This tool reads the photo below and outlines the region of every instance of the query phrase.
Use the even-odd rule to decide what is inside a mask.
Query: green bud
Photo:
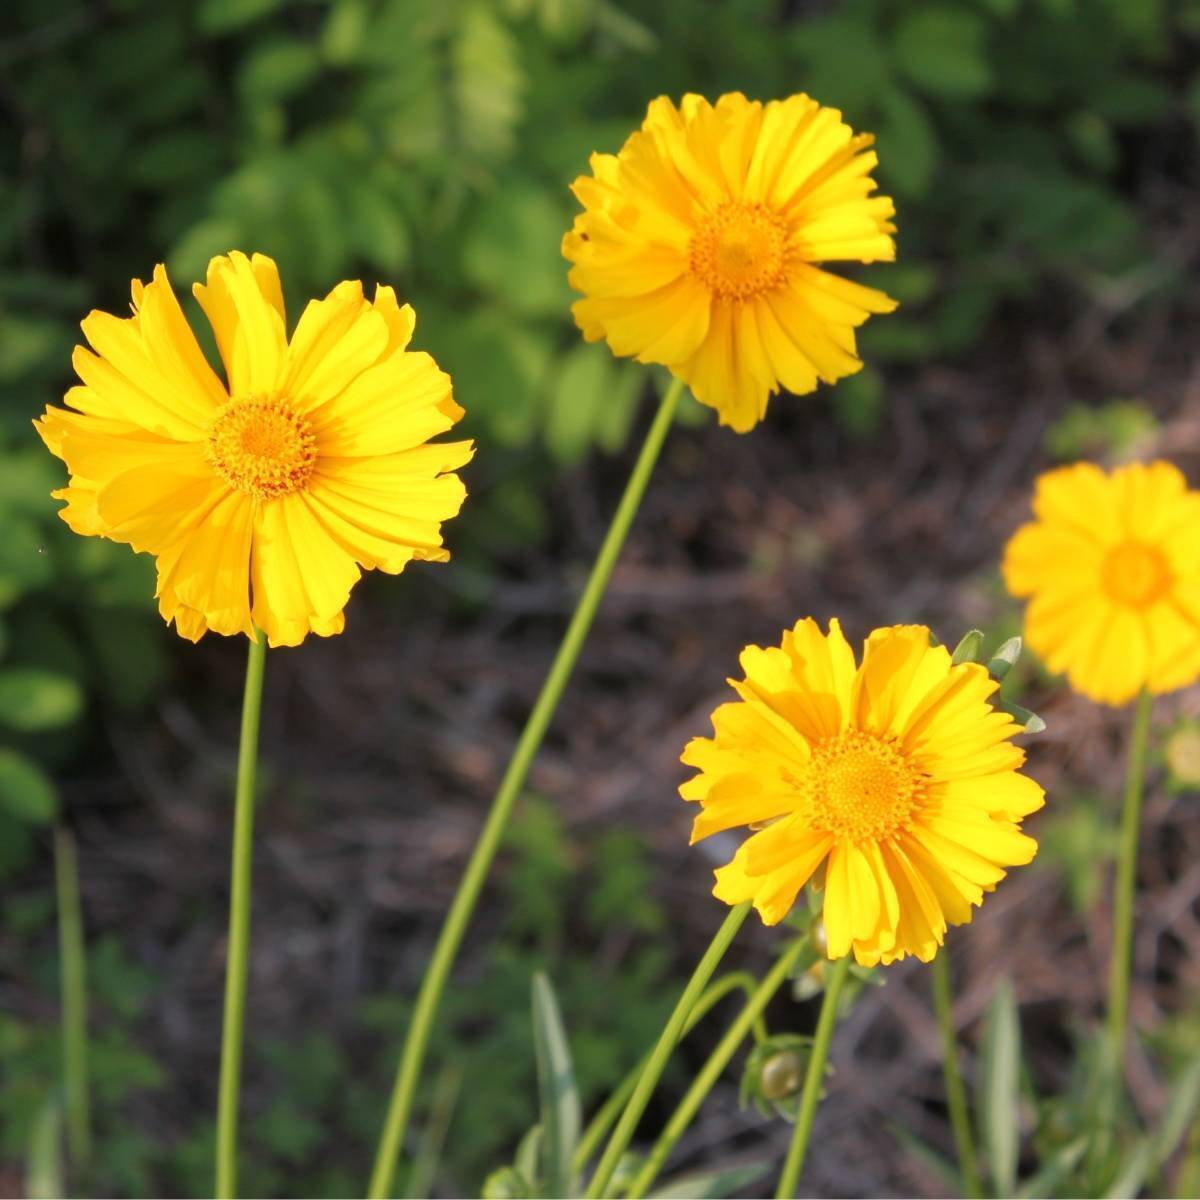
[[[763,1097],[771,1101],[782,1100],[798,1093],[802,1086],[807,1064],[807,1056],[794,1049],[779,1050],[765,1061],[761,1067],[758,1090]]]

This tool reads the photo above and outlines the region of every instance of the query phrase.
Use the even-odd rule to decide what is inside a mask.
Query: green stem
[[[582,1171],[621,1112],[649,1061],[651,1051],[647,1051],[640,1061],[630,1070],[595,1115],[580,1138],[573,1160],[573,1168],[577,1173]],[[747,971],[735,971],[722,976],[707,988],[689,1015],[683,1033],[685,1038],[700,1020],[722,999],[732,991],[739,989],[744,991],[748,1000],[753,994],[758,981]],[[766,1026],[760,1015],[751,1027],[757,1042],[765,1041],[767,1035]]]
[[[1174,1195],[1181,1200],[1193,1200],[1200,1195],[1200,1122],[1192,1126],[1176,1178]]]
[[[1123,1060],[1128,1018],[1136,882],[1142,796],[1148,735],[1153,698],[1144,690],[1138,699],[1133,718],[1120,837],[1120,845],[1114,904],[1113,944],[1111,954],[1107,1029],[1110,1055],[1119,1079]]]
[[[616,562],[644,494],[682,392],[683,383],[675,378],[663,397],[549,673],[521,735],[445,919],[429,965],[422,981],[401,1055],[369,1186],[369,1200],[381,1200],[390,1195],[428,1040],[451,969],[511,813],[585,641]]]
[[[226,981],[217,1124],[216,1194],[219,1200],[232,1200],[236,1193],[239,1096],[249,950],[254,811],[259,728],[266,649],[265,634],[256,630],[256,639],[249,642],[237,768]]]
[[[750,902],[746,901],[731,909],[692,975],[664,1028],[641,1074],[592,1178],[585,1196],[590,1200],[609,1196],[613,1176],[671,1054],[682,1036],[688,1018],[731,942],[750,911]]]
[[[628,1200],[634,1200],[646,1195],[676,1144],[688,1127],[719,1077],[770,1001],[787,978],[793,964],[807,944],[803,939],[796,939],[761,982],[741,1012],[726,1032],[702,1068],[669,1121],[626,1194]]]
[[[792,1140],[776,1192],[776,1200],[784,1200],[795,1196],[803,1167],[817,1107],[824,1087],[825,1069],[830,1044],[837,1019],[841,993],[849,971],[851,956],[847,955],[836,962],[830,974],[815,1034],[811,1056],[807,1068]]]
[[[944,1078],[948,1105],[956,1148],[966,1195],[973,1200],[979,1200],[983,1195],[969,1113],[966,1089],[961,1071],[956,1032],[953,1017],[951,984],[947,949],[943,948],[936,955],[931,965],[935,1007],[942,1041]]]
[[[445,1140],[458,1099],[463,1078],[463,1068],[456,1062],[443,1069],[434,1087],[430,1116],[423,1132],[417,1154],[408,1178],[405,1193],[406,1197],[417,1198],[431,1196]]]
[[[75,842],[70,832],[61,826],[55,830],[55,860],[61,980],[61,1018],[68,1135],[73,1165],[84,1171],[89,1163],[91,1149],[89,1109],[86,961]]]

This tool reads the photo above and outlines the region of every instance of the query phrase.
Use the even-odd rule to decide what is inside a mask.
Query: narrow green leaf
[[[1038,1171],[1026,1181],[1019,1193],[1023,1200],[1039,1200],[1061,1194],[1063,1181],[1081,1160],[1089,1145],[1089,1137],[1082,1136],[1060,1147]]]
[[[542,1121],[545,1138],[543,1153],[545,1182],[550,1196],[567,1196],[572,1194],[572,1162],[580,1131],[581,1115],[570,1050],[557,1001],[548,977],[538,971],[533,978],[532,999],[534,1037]]]
[[[889,1123],[888,1127],[889,1131],[903,1147],[941,1179],[946,1188],[952,1195],[965,1195],[965,1190],[961,1174],[955,1166],[905,1127],[895,1123]]]
[[[988,672],[998,680],[1003,678],[1019,659],[1023,648],[1022,637],[1016,636],[1006,640],[996,651],[987,664]]]
[[[1154,1164],[1155,1157],[1153,1140],[1149,1138],[1140,1138],[1132,1147],[1119,1166],[1117,1176],[1104,1194],[1106,1200],[1127,1200],[1138,1195]]]
[[[1192,1128],[1200,1111],[1200,1057],[1196,1057],[1176,1078],[1171,1089],[1154,1142],[1156,1162],[1161,1164],[1172,1155],[1179,1144]]]
[[[1011,983],[1006,979],[999,984],[988,1011],[984,1032],[979,1108],[981,1123],[980,1140],[986,1148],[994,1191],[998,1196],[1012,1196],[1015,1191],[1019,1146],[1019,1080],[1020,1034],[1019,1015]]]
[[[984,638],[983,632],[978,629],[971,629],[960,640],[952,654],[952,663],[956,665],[967,662],[978,662]]]
[[[26,1163],[25,1191],[30,1200],[49,1200],[66,1195],[63,1178],[61,1149],[62,1135],[62,1121],[59,1107],[53,1099],[46,1099],[34,1119],[30,1133]]]
[[[671,1180],[650,1194],[659,1200],[716,1200],[742,1193],[748,1185],[762,1177],[775,1164],[769,1160],[750,1164],[716,1169],[712,1171],[688,1175]]]
[[[519,1144],[514,1158],[513,1169],[517,1175],[526,1180],[530,1195],[540,1194],[539,1182],[541,1178],[541,1162],[543,1154],[544,1130],[540,1123],[530,1128],[523,1136]]]

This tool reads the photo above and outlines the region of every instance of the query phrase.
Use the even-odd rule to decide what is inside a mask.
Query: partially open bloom
[[[877,195],[871,173],[877,162],[871,134],[854,134],[838,113],[803,94],[763,104],[733,92],[712,104],[696,94],[685,95],[678,110],[666,96],[652,101],[641,129],[631,135],[617,155],[593,154],[590,175],[578,177],[572,189],[584,207],[563,242],[563,254],[573,265],[568,280],[584,296],[572,309],[587,341],[606,339],[613,353],[667,366],[705,404],[717,409],[721,423],[744,433],[764,417],[769,396],[781,387],[800,395],[860,370],[854,331],[873,313],[890,312],[896,304],[884,294],[826,272],[815,264],[840,260],[867,262],[894,259],[893,201]]]
[[[1125,465],[1109,473],[1088,462],[1049,471],[1038,478],[1033,503],[1035,520],[1020,527],[1006,546],[1003,562],[1004,581],[1012,595],[1030,598],[1025,620],[1025,640],[1053,672],[1065,672],[1072,688],[1097,701],[1118,706],[1134,698],[1143,687],[1157,695],[1194,683],[1200,675],[1200,493],[1190,490],[1178,469],[1166,461]]]
[[[450,381],[427,354],[407,351],[416,316],[382,285],[368,301],[359,282],[344,282],[305,308],[289,342],[278,271],[270,258],[233,253],[213,259],[195,294],[213,328],[228,385],[209,367],[160,264],[151,283],[132,282],[132,316],[123,319],[95,310],[81,324],[92,350],[77,346],[73,362],[82,383],[66,392],[67,409],[50,407],[35,425],[49,448],[68,465],[69,486],[53,494],[67,502],[59,514],[76,533],[110,538],[157,557],[159,611],[185,637],[196,642],[208,629],[225,634],[265,632],[271,645],[297,645],[311,632],[324,636],[342,631],[345,605],[362,568],[397,573],[412,559],[446,560],[439,525],[458,512],[466,492],[455,471],[473,456],[471,442],[428,443],[464,415],[452,398]]]
[[[955,664],[923,625],[879,628],[867,639],[861,666],[834,619],[826,636],[810,617],[784,633],[780,647],[747,647],[739,658],[746,678],[730,682],[741,700],[721,705],[713,714],[714,737],[692,739],[681,760],[701,772],[681,787],[682,797],[700,804],[691,841],[744,825],[756,830],[717,874],[714,895],[732,906],[750,899],[766,924],[780,922],[810,878],[823,886],[823,921],[831,960],[853,952],[860,965],[888,964],[911,954],[928,962],[942,943],[947,926],[970,922],[973,908],[1006,874],[1005,868],[1031,862],[1037,844],[1020,830],[1021,820],[1044,804],[1043,789],[1019,771],[1026,755],[1010,740],[1022,727],[988,702],[998,685],[978,663]]]

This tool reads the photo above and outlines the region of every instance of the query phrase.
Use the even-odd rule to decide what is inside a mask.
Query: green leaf
[[[15,817],[34,824],[49,824],[57,816],[57,796],[53,783],[37,765],[23,755],[7,748],[0,748],[0,806]]]
[[[239,88],[246,99],[258,103],[283,100],[293,95],[309,83],[319,70],[320,63],[317,51],[309,43],[295,39],[281,39],[259,46],[241,67],[238,79]]]
[[[1061,1194],[1064,1190],[1062,1184],[1082,1159],[1090,1143],[1090,1137],[1082,1136],[1059,1147],[1034,1175],[1026,1181],[1019,1193],[1023,1200],[1039,1200]]]
[[[58,1104],[52,1099],[47,1099],[39,1109],[30,1131],[26,1167],[25,1191],[30,1200],[49,1200],[67,1195],[63,1185],[62,1158],[62,1119]]]
[[[464,237],[461,253],[462,271],[473,285],[522,313],[534,315],[560,315],[570,302],[570,291],[566,279],[566,265],[558,248],[566,221],[561,205],[543,188],[522,180],[513,180],[492,195],[477,212]]]
[[[42,534],[33,520],[16,514],[4,513],[2,518],[3,532],[0,536],[0,608],[6,607],[26,592],[50,582],[54,574],[54,565],[43,544]],[[7,463],[1,469],[7,469]]]
[[[80,713],[83,703],[82,691],[74,681],[59,675],[35,668],[12,667],[0,672],[0,723],[23,732],[37,732],[66,725]]]
[[[540,1123],[530,1128],[521,1138],[514,1157],[513,1168],[519,1177],[525,1180],[533,1193],[539,1190],[538,1184],[541,1179],[541,1163],[545,1138],[544,1129]]]
[[[558,461],[570,464],[578,462],[597,444],[611,453],[623,445],[634,415],[643,380],[640,372],[614,360],[604,347],[581,345],[574,346],[562,359],[557,379],[552,388],[545,420],[544,435],[548,448]]]
[[[196,11],[196,22],[199,29],[207,33],[225,33],[260,19],[280,7],[281,0],[202,0]]]
[[[981,1143],[986,1147],[995,1193],[1000,1196],[1012,1196],[1015,1190],[1019,1148],[1019,1081],[1020,1035],[1019,1015],[1011,983],[1004,978],[997,988],[986,1017],[984,1033],[979,1102]]]
[[[1161,1164],[1171,1156],[1184,1136],[1191,1130],[1200,1112],[1200,1057],[1197,1057],[1180,1073],[1173,1083],[1154,1142],[1156,1162]]]
[[[941,1179],[947,1191],[954,1195],[965,1194],[961,1173],[953,1164],[905,1127],[894,1123],[889,1123],[888,1128],[898,1142],[917,1159]]]
[[[365,0],[339,0],[331,8],[320,36],[319,43],[320,52],[327,61],[339,67],[355,62],[367,40],[369,14]]]
[[[532,989],[533,1026],[541,1116],[545,1139],[543,1148],[544,1176],[550,1197],[572,1195],[572,1162],[580,1133],[581,1112],[569,1045],[553,989],[546,975],[539,971],[534,975]]]
[[[940,148],[937,133],[924,107],[913,97],[899,88],[891,87],[883,94],[880,101],[881,115],[877,130],[880,159],[879,175],[882,182],[903,197],[920,197],[928,191],[940,156]]]
[[[1104,1193],[1105,1200],[1126,1200],[1139,1194],[1154,1164],[1154,1147],[1152,1139],[1144,1137],[1137,1140],[1119,1162],[1116,1177]]]
[[[912,12],[902,20],[895,34],[894,49],[898,66],[919,87],[935,96],[953,99],[971,99],[985,94],[991,86],[991,74],[985,49],[986,26],[978,16],[967,9],[944,5],[931,5]]]
[[[775,1165],[772,1160],[732,1167],[718,1168],[711,1171],[683,1176],[668,1181],[650,1194],[660,1200],[715,1200],[743,1193],[748,1185],[758,1180]]]
[[[977,663],[984,639],[983,631],[976,629],[972,629],[963,636],[952,653],[952,663],[956,665],[968,662]]]
[[[482,1200],[531,1200],[536,1194],[531,1182],[511,1166],[504,1166],[489,1173],[484,1181],[481,1192]]]

